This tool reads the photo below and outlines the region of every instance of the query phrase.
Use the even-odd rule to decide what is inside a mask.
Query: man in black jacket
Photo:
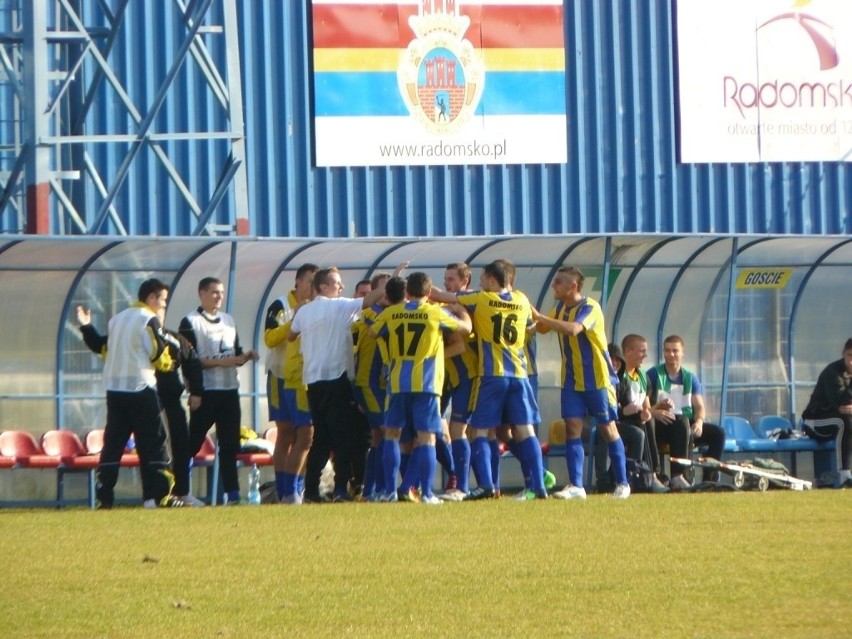
[[[820,373],[816,386],[802,415],[804,423],[804,431],[811,437],[818,440],[835,440],[835,453],[837,457],[838,472],[837,487],[852,487],[852,473],[850,473],[850,430],[852,430],[852,337],[845,342],[841,359],[831,363]]]

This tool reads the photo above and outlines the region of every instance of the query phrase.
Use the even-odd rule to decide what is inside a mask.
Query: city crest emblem
[[[418,14],[409,17],[409,24],[415,36],[401,56],[397,76],[400,93],[411,115],[431,133],[441,135],[455,132],[470,119],[479,104],[484,86],[485,69],[478,53],[464,36],[470,24],[470,17],[460,14],[459,0],[420,0]]]

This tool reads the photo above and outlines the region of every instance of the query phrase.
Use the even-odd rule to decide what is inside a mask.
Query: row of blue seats
[[[815,455],[814,471],[827,470],[833,472],[838,471],[835,450],[835,440],[821,441],[813,439],[804,434],[801,422],[794,426],[790,420],[782,416],[763,416],[755,427],[747,419],[737,416],[727,416],[721,421],[726,434],[724,452],[728,454],[744,453],[789,454],[792,475],[797,476],[797,453],[825,453],[828,463],[818,463]],[[542,446],[545,457],[564,457],[564,430],[555,442],[552,436]],[[586,485],[593,485],[594,462],[589,458],[584,472]],[[592,428],[586,451],[588,456],[593,447],[597,429]],[[550,428],[561,427],[561,420],[557,420]],[[835,420],[821,420],[812,424],[829,423]],[[783,433],[785,438],[777,437]],[[699,455],[703,451],[698,449]]]
[[[801,452],[810,453],[827,452],[830,459],[828,470],[834,472],[838,471],[835,453],[835,440],[822,441],[813,439],[804,434],[801,421],[794,427],[790,420],[782,416],[763,416],[755,427],[745,418],[737,416],[725,416],[722,424],[726,433],[725,453],[787,453],[791,455],[791,472],[796,476],[796,454]],[[830,420],[809,421],[809,425],[827,424],[837,420]]]

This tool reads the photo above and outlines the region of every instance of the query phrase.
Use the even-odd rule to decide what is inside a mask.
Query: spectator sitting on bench
[[[657,493],[668,492],[668,488],[659,480],[658,475],[661,471],[656,435],[655,423],[650,410],[649,388],[647,374],[641,367],[647,355],[647,339],[634,333],[623,337],[621,344],[623,367],[619,370],[619,384],[616,388],[619,406],[619,424],[630,424],[642,430],[645,436],[642,456],[638,458],[646,462],[654,473],[651,491]]]
[[[803,428],[806,434],[816,440],[825,441],[834,439],[836,443],[835,450],[839,472],[836,487],[852,487],[852,473],[850,473],[850,430],[852,430],[852,337],[845,342],[841,359],[829,364],[820,374],[810,399],[802,415],[804,422]],[[810,425],[807,421],[827,419],[832,418],[839,419],[842,423],[816,424]]]
[[[671,335],[665,338],[663,348],[665,362],[647,371],[652,408],[651,412],[656,424],[657,442],[669,444],[671,456],[688,458],[691,444],[690,439],[697,445],[709,445],[708,457],[720,460],[725,442],[725,432],[720,426],[705,422],[705,407],[700,380],[694,373],[682,367],[682,360],[685,353],[684,341],[680,336]],[[684,467],[672,463],[672,476],[669,487],[676,490],[692,487],[683,476]],[[718,481],[719,474],[717,470],[704,469],[704,481]]]

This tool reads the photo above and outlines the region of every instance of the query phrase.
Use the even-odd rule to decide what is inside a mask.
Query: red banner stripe
[[[418,12],[414,5],[378,4],[351,5],[313,5],[313,44],[315,48],[405,48],[415,36],[408,23],[408,18]],[[563,7],[549,5],[469,5],[462,7],[462,13],[470,17],[472,23],[464,35],[475,48],[548,48],[564,46],[563,23]]]

